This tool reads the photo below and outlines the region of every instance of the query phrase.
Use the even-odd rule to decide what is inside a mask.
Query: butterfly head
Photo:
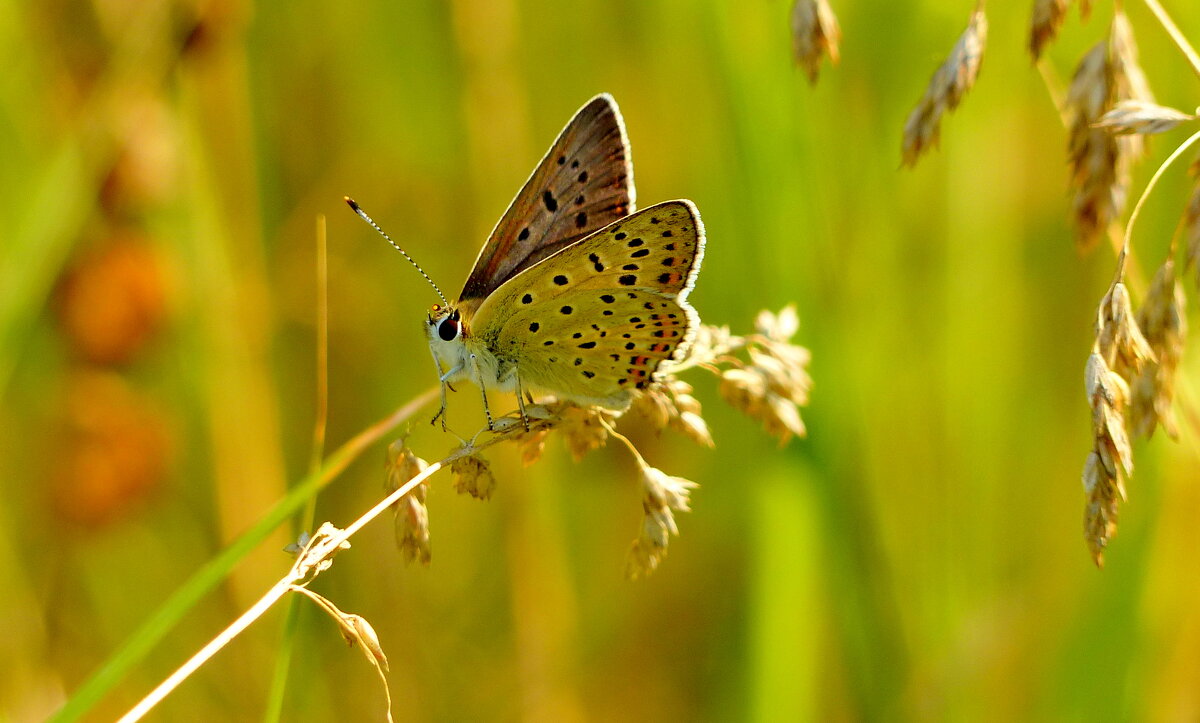
[[[453,307],[434,304],[427,317],[428,333],[431,341],[438,340],[449,343],[460,340],[465,330],[460,311]]]

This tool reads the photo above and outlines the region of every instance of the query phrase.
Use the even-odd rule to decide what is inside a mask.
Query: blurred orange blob
[[[56,309],[61,326],[73,352],[84,360],[101,364],[124,364],[134,359],[161,327],[166,315],[166,280],[162,262],[145,241],[133,234],[121,234],[107,241],[101,247],[85,253],[63,277]]]
[[[108,524],[137,506],[164,482],[171,453],[168,419],[116,373],[84,369],[72,372],[66,383],[64,431],[52,473],[52,501],[55,512],[68,522],[87,527],[97,527]]]

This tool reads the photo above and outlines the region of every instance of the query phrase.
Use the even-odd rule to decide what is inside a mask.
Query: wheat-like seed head
[[[1102,300],[1098,311],[1096,327],[1097,345],[1106,362],[1117,374],[1128,380],[1139,374],[1146,363],[1154,360],[1155,355],[1137,323],[1128,291],[1124,283],[1116,281]]]
[[[1117,104],[1122,101],[1135,101],[1147,104],[1153,104],[1155,99],[1138,59],[1138,51],[1132,28],[1125,14],[1118,9],[1114,14],[1110,39],[1114,100]],[[1140,137],[1134,136],[1122,139],[1126,151],[1135,159],[1145,155],[1145,142]]]
[[[1085,507],[1085,537],[1097,566],[1103,566],[1103,552],[1109,541],[1116,534],[1119,504],[1125,497],[1124,478],[1133,472],[1132,453],[1125,427],[1125,411],[1129,397],[1129,387],[1119,375],[1110,370],[1098,348],[1089,356],[1085,371],[1085,387],[1092,412],[1094,446],[1086,461],[1082,479],[1087,499]]]
[[[1157,272],[1138,314],[1138,323],[1156,358],[1146,363],[1132,385],[1131,415],[1134,433],[1150,438],[1159,423],[1171,438],[1176,439],[1178,435],[1172,407],[1176,371],[1182,355],[1187,334],[1186,303],[1182,285],[1176,277],[1173,259],[1168,258]]]
[[[796,62],[804,69],[811,85],[817,83],[822,58],[827,55],[835,66],[839,61],[838,43],[841,37],[841,31],[835,15],[826,0],[796,0],[792,10],[791,21],[794,57]]]
[[[975,84],[986,45],[987,33],[987,19],[980,1],[973,12],[967,27],[944,62],[933,75],[924,94],[906,121],[902,139],[902,164],[914,167],[919,156],[939,141],[941,117],[946,111],[955,109],[965,95]]]
[[[1152,104],[1153,97],[1139,64],[1131,27],[1123,13],[1117,11],[1114,17],[1108,38],[1099,42],[1082,58],[1075,71],[1068,93],[1066,108],[1070,117],[1068,155],[1072,170],[1071,183],[1074,190],[1073,209],[1079,247],[1086,251],[1092,248],[1124,210],[1130,179],[1130,163],[1145,152],[1143,139],[1137,135],[1127,135],[1116,138],[1103,128],[1106,113],[1123,101]]]
[[[1069,5],[1069,0],[1035,0],[1033,6],[1031,17],[1029,47],[1034,60],[1038,60],[1047,44],[1055,38],[1066,15]]]
[[[1092,126],[1105,114],[1115,98],[1109,40],[1102,40],[1086,53],[1076,68],[1068,93],[1066,104],[1071,118],[1068,143],[1068,156],[1072,168],[1071,181],[1075,191],[1072,205],[1079,246],[1086,250],[1092,248],[1124,209],[1129,182],[1128,158],[1115,138],[1110,133]]]

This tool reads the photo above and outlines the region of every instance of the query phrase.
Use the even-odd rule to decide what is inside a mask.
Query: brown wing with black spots
[[[517,274],[613,221],[625,217],[633,208],[635,197],[628,142],[619,110],[611,96],[604,94],[593,99],[576,113],[517,195],[483,246],[460,296],[460,300],[482,299]]]
[[[476,338],[506,364],[515,364],[522,383],[588,402],[616,406],[627,401],[630,390],[647,386],[663,361],[682,357],[700,321],[686,299],[701,265],[704,245],[703,227],[695,207],[689,201],[673,201],[647,208],[607,227],[514,277],[483,302],[471,322]]]

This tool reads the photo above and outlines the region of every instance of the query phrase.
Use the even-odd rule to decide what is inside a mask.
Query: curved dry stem
[[[1120,281],[1123,277],[1126,259],[1132,236],[1133,227],[1149,195],[1161,177],[1174,161],[1198,140],[1200,140],[1200,131],[1198,131],[1177,147],[1172,153],[1158,168],[1145,187],[1134,208],[1127,224],[1121,249],[1117,262],[1116,280]]]
[[[1176,46],[1188,61],[1196,75],[1200,78],[1200,57],[1157,0],[1143,0],[1145,4],[1164,28]]]
[[[252,606],[169,676],[120,719],[120,723],[129,723],[140,720],[181,683],[267,611],[296,583],[306,584],[330,566],[332,556],[346,547],[350,537],[406,494],[452,461],[474,450],[461,448],[442,460],[434,463],[385,498],[345,529],[335,531],[327,535],[316,534],[289,571]]]

